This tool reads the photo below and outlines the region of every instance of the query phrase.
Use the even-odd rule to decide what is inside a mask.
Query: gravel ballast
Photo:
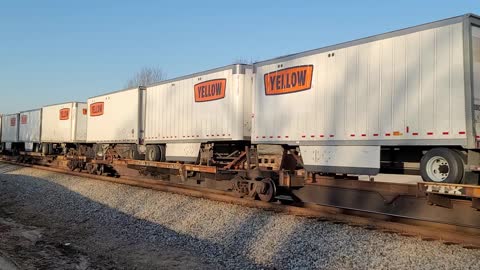
[[[275,213],[212,201],[67,175],[36,169],[0,164],[0,208],[11,213],[11,218],[30,225],[41,226],[55,232],[59,239],[67,242],[94,261],[104,259],[118,262],[115,268],[160,269],[362,269],[480,269],[480,250],[470,250],[454,245],[445,245],[437,241],[427,242],[417,238],[407,237],[327,222]]]

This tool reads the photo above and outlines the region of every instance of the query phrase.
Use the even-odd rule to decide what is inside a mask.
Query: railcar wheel
[[[100,165],[98,165],[96,169],[96,174],[99,175],[103,175],[105,171],[104,165],[102,164]]]
[[[97,169],[97,168],[96,164],[94,164],[88,163],[86,166],[86,168],[87,172],[91,174],[95,174],[95,173]]]
[[[276,188],[275,184],[273,180],[269,178],[266,178],[261,181],[264,185],[264,187],[262,191],[260,192],[258,192],[258,196],[262,201],[271,202],[275,196],[276,194]]]
[[[423,180],[427,182],[448,183],[452,183],[456,184],[461,182],[464,174],[464,163],[462,159],[459,154],[455,151],[447,148],[434,148],[427,152],[422,158],[420,164],[420,172]]]

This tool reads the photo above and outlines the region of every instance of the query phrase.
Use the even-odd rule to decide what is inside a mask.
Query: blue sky
[[[84,101],[90,96],[122,89],[129,78],[143,66],[157,66],[163,68],[170,78],[229,64],[238,58],[263,60],[287,54],[299,52],[467,13],[480,13],[479,1],[442,1],[328,1],[249,1],[120,1],[89,1],[45,1],[0,0],[0,114],[35,108],[50,104],[75,100]]]

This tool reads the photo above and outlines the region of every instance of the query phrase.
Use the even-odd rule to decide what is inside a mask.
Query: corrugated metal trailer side
[[[15,114],[11,114],[3,115],[2,118],[2,125],[1,140],[2,144],[6,150],[13,150],[14,146],[18,143],[18,133],[19,129],[18,126],[19,118],[19,114],[17,113]]]
[[[2,116],[2,123],[4,123],[2,126],[2,138],[1,138],[3,143],[9,142],[10,143],[14,142],[18,142],[18,125],[19,115],[20,114],[17,113],[13,114],[7,114]]]
[[[1,137],[2,133],[2,124],[3,116],[4,115],[0,114],[0,146],[1,144],[2,142],[2,135]],[[2,146],[1,146],[0,147],[0,151],[2,150]]]
[[[69,102],[46,106],[42,108],[42,124],[41,141],[47,143],[81,143],[86,141],[87,107],[86,103],[82,102]]]
[[[166,144],[166,150],[167,160],[184,160],[189,159],[196,160],[201,143],[216,141],[238,141],[250,139],[251,118],[252,66],[236,64],[165,81],[155,85],[148,86],[146,90],[145,137],[146,144]]]
[[[250,100],[247,100],[251,91],[252,67],[245,65],[232,65],[166,81],[146,88],[146,115],[145,142],[150,143],[181,141],[200,142],[219,140],[242,140],[250,138],[250,125],[251,117]]]
[[[477,27],[479,19],[474,15],[465,15],[337,45],[260,62],[255,64],[254,118],[253,122],[252,141],[258,144],[278,144],[299,145],[306,166],[313,170],[327,172],[358,172],[372,174],[377,172],[380,165],[380,146],[390,145],[395,146],[455,146],[472,149],[477,148],[475,127],[479,128],[480,117],[475,117],[480,111],[480,94],[478,90],[478,76],[472,76],[472,66],[478,68],[476,62],[480,56],[474,37],[472,50],[472,34],[480,36]]]
[[[35,110],[24,111],[20,112],[19,137],[19,142],[23,142],[25,147],[25,151],[30,151],[34,150],[35,144],[39,145],[41,138],[41,123],[42,109],[33,109]]]
[[[94,97],[88,99],[88,109],[89,111],[87,121],[87,142],[94,143],[119,143],[138,144],[143,135],[143,111],[143,88],[132,88]]]

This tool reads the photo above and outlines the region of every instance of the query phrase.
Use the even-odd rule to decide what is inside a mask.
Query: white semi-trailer
[[[147,147],[146,156],[147,160],[158,160],[195,162],[199,156],[206,157],[213,149],[215,153],[221,148],[225,151],[234,151],[239,149],[225,149],[225,143],[238,142],[238,147],[242,148],[242,142],[249,141],[251,129],[251,103],[253,72],[250,65],[235,64],[164,81],[154,85],[147,86],[146,91],[145,118],[145,143]]]
[[[41,134],[42,150],[43,154],[51,154],[61,152],[66,153],[70,149],[78,149],[79,144],[85,143],[87,130],[87,106],[85,102],[68,102],[45,106],[42,109]]]
[[[253,73],[251,65],[235,64],[159,82],[152,85],[127,89],[89,98],[88,103],[89,108],[87,142],[94,145],[96,155],[105,157],[118,156],[123,158],[140,159],[144,158],[148,161],[166,161],[199,162],[204,164],[227,163],[249,144],[251,128],[251,104]]]
[[[145,87],[135,87],[105,94],[89,98],[87,102],[88,106],[88,114],[87,121],[88,125],[87,134],[87,143],[94,144],[98,144],[95,150],[98,155],[102,156],[106,154],[107,150],[110,152],[115,151],[115,154],[123,158],[137,158],[142,150],[137,147],[142,143],[144,130],[143,109]],[[109,150],[108,146],[112,146],[112,150]]]
[[[420,170],[423,180],[454,183],[479,181],[470,172],[479,165],[480,117],[480,17],[468,14],[457,17],[314,50],[259,62],[254,65],[255,77],[252,142],[259,145],[283,145],[285,149],[297,149],[307,171],[318,173],[375,174],[379,172],[381,162],[420,162]]]
[[[41,129],[42,109],[34,109],[32,110],[24,111],[20,112],[19,121],[20,119],[19,128],[19,142],[23,144],[24,151],[37,151],[40,149],[41,133]]]
[[[22,150],[19,143],[19,130],[18,126],[19,114],[15,113],[16,114],[7,114],[2,116],[2,120],[3,126],[2,124],[1,140],[4,150],[10,151],[16,154],[20,150]]]

